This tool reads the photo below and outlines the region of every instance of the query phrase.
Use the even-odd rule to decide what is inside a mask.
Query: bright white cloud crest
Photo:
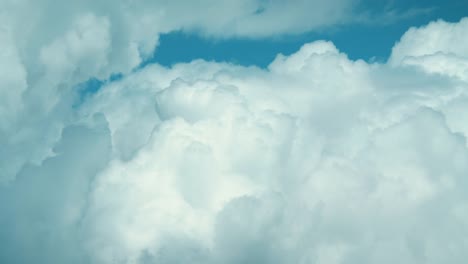
[[[0,262],[11,263],[427,263],[464,263],[468,255],[468,196],[466,192],[468,167],[468,83],[467,18],[455,24],[439,21],[408,31],[394,47],[389,63],[381,64],[350,60],[330,42],[320,41],[304,45],[298,52],[289,56],[280,55],[265,69],[202,61],[178,64],[169,69],[155,64],[130,73],[155,47],[158,33],[181,28],[190,28],[216,35],[256,35],[258,29],[244,26],[244,12],[258,10],[261,28],[282,5],[282,1],[273,1],[261,8],[262,1],[232,1],[233,17],[202,17],[189,13],[198,6],[188,7],[176,1],[161,9],[150,1],[146,4],[154,9],[131,5],[129,1],[103,2],[89,10],[90,0],[68,7],[52,7],[47,11],[64,17],[63,25],[51,25],[47,17],[35,16],[22,7],[32,4],[42,10],[50,1],[2,1],[12,12],[0,13],[4,26],[0,31],[0,181]],[[124,79],[107,84],[80,104],[76,104],[74,86],[92,77],[105,77],[114,72],[124,72]],[[340,20],[296,24],[295,19],[283,18],[293,23],[265,34],[309,29]],[[187,21],[167,21],[163,18],[180,9]],[[34,24],[14,19],[18,14],[30,16]],[[52,26],[40,34],[36,30],[47,25]]]

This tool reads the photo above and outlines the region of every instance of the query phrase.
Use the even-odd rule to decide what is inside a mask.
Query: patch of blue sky
[[[158,63],[167,67],[180,62],[189,62],[195,59],[203,59],[212,61],[227,62],[248,66],[253,65],[265,68],[275,57],[279,53],[288,55],[298,50],[303,44],[319,40],[330,40],[343,52],[347,54],[353,60],[362,59],[368,61],[386,61],[389,56],[393,46],[410,27],[417,27],[438,19],[455,22],[468,15],[468,0],[449,0],[445,1],[437,0],[401,0],[389,1],[377,0],[375,1],[363,1],[360,8],[370,17],[364,21],[338,26],[320,31],[301,34],[259,39],[240,38],[219,40],[182,32],[174,32],[160,36],[160,44],[156,50],[154,56],[143,64]]]
[[[116,81],[117,81],[123,78],[123,75],[119,73],[115,73],[117,74],[112,74],[109,78],[105,80],[101,80],[96,78],[91,78],[88,80],[79,84],[75,87],[76,89],[77,95],[78,95],[75,102],[74,107],[78,107],[80,105],[88,98],[94,94],[104,85],[111,82]]]
[[[351,23],[317,31],[300,34],[257,39],[245,38],[216,39],[202,36],[198,34],[179,31],[169,33],[160,36],[159,44],[152,57],[141,64],[136,70],[140,69],[146,65],[156,63],[169,67],[177,63],[189,62],[196,59],[202,59],[210,61],[225,62],[247,66],[254,65],[265,69],[278,53],[286,55],[294,53],[304,44],[318,40],[331,40],[339,50],[347,54],[349,58],[354,60],[361,59],[373,62],[385,62],[391,53],[391,48],[410,27],[418,27],[435,20],[440,19],[451,22],[457,22],[463,17],[468,15],[468,0],[462,0],[389,0],[362,1],[358,9],[364,10],[368,17],[365,21]],[[79,96],[78,105],[97,91],[105,84],[122,78],[121,74],[114,74],[106,80],[91,79],[79,85],[78,90]]]

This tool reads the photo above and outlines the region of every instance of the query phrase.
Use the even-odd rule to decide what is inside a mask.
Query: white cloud
[[[18,52],[11,39],[11,32],[7,29],[1,29],[0,34],[0,44],[2,48],[0,55],[0,86],[5,88],[0,89],[0,98],[2,98],[0,102],[0,115],[2,118],[0,122],[0,129],[5,130],[8,128],[16,117],[17,108],[21,106],[21,93],[26,89],[27,85],[25,81],[25,77],[26,73],[24,68],[19,59]]]
[[[245,0],[241,1],[215,1],[207,0],[195,2],[179,1],[134,1],[118,0],[57,2],[49,0],[0,0],[0,9],[2,57],[8,63],[2,73],[0,94],[3,99],[0,109],[3,118],[0,122],[1,145],[10,145],[18,153],[13,161],[2,154],[0,182],[6,182],[14,178],[22,166],[30,162],[38,164],[52,154],[50,147],[57,140],[61,130],[69,121],[72,111],[69,107],[75,85],[94,77],[105,79],[113,73],[129,73],[144,60],[152,55],[160,34],[178,30],[201,33],[218,38],[238,36],[249,37],[261,37],[315,30],[345,22],[353,12],[354,0],[338,0],[325,3],[314,1],[297,1],[293,2]],[[129,145],[124,152],[128,155],[133,151]],[[21,153],[24,146],[28,146],[28,153]],[[49,120],[45,127],[40,120]]]
[[[421,57],[439,54],[449,55],[451,54],[462,57],[468,57],[468,48],[465,44],[465,39],[464,37],[467,33],[468,18],[463,18],[457,23],[451,23],[440,20],[432,22],[427,25],[420,28],[411,28],[405,33],[400,41],[393,47],[391,60],[395,62],[401,62],[406,57]]]
[[[412,28],[405,33],[400,42],[394,46],[390,60],[391,64],[401,64],[418,66],[431,73],[438,73],[462,79],[464,81],[468,81],[468,64],[467,66],[468,50],[464,36],[468,34],[468,18],[464,18],[458,23],[449,23],[441,20],[433,22],[422,28]]]
[[[204,10],[208,2],[193,6],[176,1],[161,8],[159,2],[144,2],[140,5],[125,6],[127,2],[80,2],[68,7],[51,5],[49,1],[2,1],[12,12],[1,14],[7,25],[0,33],[1,53],[0,98],[0,159],[0,212],[0,261],[8,263],[422,263],[464,263],[468,252],[466,244],[468,211],[465,175],[468,171],[467,80],[463,67],[467,65],[466,41],[467,19],[457,23],[436,22],[424,27],[408,31],[394,48],[388,64],[372,64],[350,60],[330,42],[320,41],[304,45],[298,52],[289,56],[279,56],[265,69],[199,61],[167,68],[153,64],[133,73],[128,72],[152,51],[158,33],[180,28],[218,35],[257,34],[261,27],[268,34],[299,31],[339,21],[336,17],[308,23],[298,22],[313,1],[305,1],[296,18],[281,16],[275,21],[291,23],[275,29],[268,21],[282,9],[295,8],[274,0],[256,17],[249,18],[260,2],[245,1],[227,2],[228,10],[213,2],[213,17],[193,11]],[[73,86],[93,76],[102,77],[116,71],[126,72],[124,79],[106,85],[81,105],[73,107]],[[32,23],[15,19],[18,14],[31,16]],[[248,28],[238,21],[257,22],[258,27]],[[55,14],[63,21],[59,26],[51,22]]]

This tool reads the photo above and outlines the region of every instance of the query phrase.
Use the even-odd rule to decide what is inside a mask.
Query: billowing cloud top
[[[296,1],[293,5],[282,1],[198,1],[74,1],[59,3],[55,1],[0,0],[0,263],[320,263],[464,263],[468,257],[468,143],[468,17],[455,24],[437,20],[423,27],[410,29],[394,47],[388,63],[371,63],[351,60],[330,42],[320,41],[307,44],[290,56],[280,55],[265,69],[199,60],[167,68],[156,64],[133,70],[154,51],[160,33],[181,29],[192,30],[219,37],[271,35],[309,30],[346,21],[354,1],[333,1],[318,5],[316,1]],[[83,100],[77,91],[79,84],[91,78],[106,78],[117,71],[125,74],[122,79],[109,83]]]

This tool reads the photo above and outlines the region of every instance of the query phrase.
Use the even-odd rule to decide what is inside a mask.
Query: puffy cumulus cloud
[[[433,22],[426,26],[421,28],[412,28],[405,33],[400,42],[395,45],[393,49],[390,61],[394,64],[416,65],[422,67],[427,71],[457,77],[465,81],[468,79],[468,66],[466,60],[468,56],[468,49],[465,44],[465,40],[464,36],[468,33],[468,18],[464,18],[458,23],[449,23],[442,20]]]
[[[427,25],[420,28],[411,28],[405,33],[400,41],[393,48],[391,59],[397,62],[401,61],[406,57],[421,57],[433,55],[440,53],[446,55],[452,54],[464,57],[468,56],[468,49],[464,43],[464,36],[467,32],[468,18],[463,18],[457,23],[451,23],[440,20],[432,22]]]
[[[53,148],[55,155],[46,159],[39,165],[31,164],[23,167],[17,176],[15,181],[7,185],[2,185],[0,193],[1,204],[0,209],[2,213],[0,217],[2,247],[0,251],[1,263],[79,263],[88,262],[88,256],[82,253],[83,246],[80,242],[82,238],[81,225],[83,214],[88,206],[88,196],[91,189],[91,184],[97,173],[105,167],[111,154],[110,134],[104,116],[97,114],[88,120],[68,126],[62,130],[59,142]]]
[[[4,47],[0,56],[9,61],[1,80],[1,130],[0,241],[0,262],[11,263],[421,263],[464,263],[467,257],[468,213],[467,175],[468,169],[467,118],[468,82],[464,72],[451,63],[468,64],[463,46],[451,47],[453,38],[465,43],[466,19],[456,23],[439,22],[408,31],[394,49],[389,63],[377,64],[351,60],[330,42],[320,41],[304,45],[298,52],[289,56],[280,55],[265,69],[201,61],[167,67],[150,65],[106,85],[74,108],[73,86],[91,76],[100,77],[117,70],[129,69],[144,54],[145,44],[138,39],[143,35],[127,27],[153,22],[144,16],[145,9],[131,4],[127,18],[131,20],[133,12],[141,15],[134,24],[121,21],[122,35],[116,37],[114,11],[122,7],[118,1],[110,10],[103,1],[91,12],[84,0],[72,8],[80,13],[50,5],[51,14],[64,9],[64,24],[53,26],[47,34],[40,34],[23,21],[6,20],[24,27],[21,32],[1,31],[0,40]],[[2,1],[18,13],[28,1]],[[416,45],[421,39],[425,44],[434,34],[438,35],[437,44]],[[34,49],[26,48],[26,39],[38,41]],[[266,8],[256,12],[266,15],[273,11]],[[248,5],[249,1],[232,3],[234,11],[237,4]],[[47,26],[48,17],[36,18]],[[282,2],[271,1],[270,6],[281,6]],[[170,5],[159,13],[172,12]],[[31,34],[27,39],[14,34]]]
[[[263,37],[314,30],[348,21],[354,10],[355,0],[337,0],[324,4],[318,1],[293,1],[295,2],[246,0],[238,1],[215,1],[207,0],[194,2],[182,0],[172,1],[89,0],[60,2],[49,0],[0,0],[0,42],[1,46],[0,79],[0,144],[5,147],[0,150],[0,183],[12,181],[22,167],[30,163],[39,164],[52,154],[51,146],[59,140],[60,132],[73,118],[72,100],[77,86],[91,78],[106,79],[113,73],[129,73],[153,54],[160,34],[178,30],[198,32],[218,38],[235,36],[250,37]],[[121,150],[124,156],[134,151],[130,145]],[[126,137],[122,134],[121,139],[112,138],[123,145]],[[150,129],[150,123],[145,130]]]

